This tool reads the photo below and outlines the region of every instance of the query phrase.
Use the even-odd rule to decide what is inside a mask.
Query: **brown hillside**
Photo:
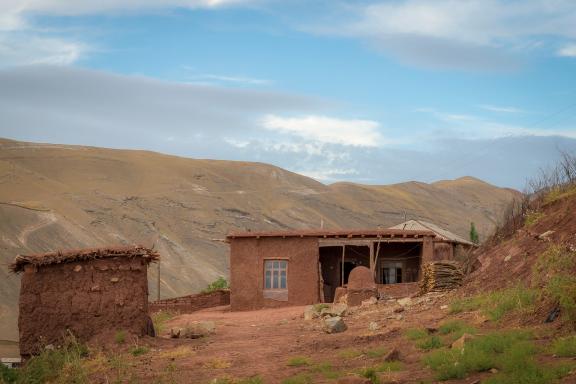
[[[185,295],[203,288],[217,277],[228,273],[227,246],[221,241],[229,231],[251,229],[316,228],[322,219],[326,228],[354,228],[396,225],[406,218],[420,218],[434,222],[466,238],[471,220],[482,234],[489,233],[503,209],[516,193],[468,178],[429,184],[412,182],[386,186],[374,186],[340,183],[327,186],[311,179],[267,164],[182,158],[145,151],[120,150],[75,146],[39,144],[0,140],[0,262],[6,265],[17,254],[48,252],[61,249],[140,243],[147,246],[154,244],[162,256],[162,297]],[[0,267],[0,339],[16,339],[16,306],[20,279]],[[155,270],[150,271],[150,295],[156,298]]]

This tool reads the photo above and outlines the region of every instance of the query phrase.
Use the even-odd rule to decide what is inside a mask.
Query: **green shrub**
[[[23,367],[18,370],[16,384],[40,384],[52,382],[82,384],[89,383],[88,374],[82,363],[82,359],[88,356],[88,350],[85,345],[78,343],[72,335],[68,335],[65,339],[62,347],[48,350],[44,350],[38,355],[31,358]]]
[[[311,372],[323,374],[324,378],[332,380],[339,378],[341,375],[340,373],[334,370],[333,366],[329,363],[325,362],[326,363],[320,363],[316,365],[311,368]]]
[[[115,334],[115,342],[118,344],[124,344],[126,340],[126,332],[123,330],[118,330]]]
[[[465,311],[481,310],[486,315],[493,321],[498,321],[509,312],[522,310],[527,311],[533,309],[538,294],[537,290],[533,289],[527,288],[519,284],[512,287],[484,293],[474,296],[457,300],[451,303],[450,308],[450,313],[459,313]]]
[[[420,349],[426,350],[430,350],[439,348],[443,346],[443,344],[441,340],[438,336],[434,335],[421,340],[421,341],[416,344]]]
[[[379,379],[377,370],[373,367],[367,367],[359,370],[358,372],[361,376],[366,378],[369,379],[372,384],[379,384]]]
[[[377,358],[385,355],[387,351],[388,350],[384,347],[379,347],[368,350],[366,350],[365,353],[368,357],[373,358]]]
[[[8,367],[1,363],[0,364],[0,384],[11,384],[16,383],[16,382],[18,378],[18,371],[15,369],[8,368]]]
[[[153,313],[151,316],[156,334],[160,334],[164,331],[165,327],[165,323],[175,317],[178,313],[173,311],[167,310],[160,310],[160,311]]]
[[[376,369],[379,372],[388,372],[401,371],[403,368],[403,364],[399,361],[392,361],[388,362],[384,362],[378,365]]]
[[[324,309],[326,309],[330,308],[330,304],[324,303],[317,303],[319,304],[314,304],[313,307],[315,312],[320,312]]]
[[[552,353],[560,357],[576,357],[576,335],[571,336],[554,340],[552,344],[550,349]]]
[[[287,378],[282,381],[282,384],[311,384],[313,383],[312,378],[309,374],[302,373],[297,375]]]
[[[296,356],[289,359],[287,365],[293,367],[308,366],[311,364],[309,358],[302,356]]]
[[[545,216],[544,213],[535,211],[531,211],[526,213],[524,222],[525,226],[531,226],[535,224],[541,219]]]
[[[476,334],[476,329],[470,326],[464,322],[459,320],[451,321],[441,324],[437,332],[442,335],[446,335],[450,341],[454,341],[459,338],[465,333],[472,334]]]
[[[468,342],[465,348],[460,350],[444,349],[432,352],[425,357],[424,361],[436,374],[438,380],[461,379],[466,377],[469,373],[486,371],[496,367],[499,371],[498,380],[506,380],[533,372],[528,376],[523,376],[527,381],[509,381],[516,383],[546,383],[546,381],[530,381],[536,377],[551,378],[550,374],[554,369],[539,366],[535,361],[533,356],[537,351],[530,339],[532,334],[522,331],[509,331],[507,332],[497,332],[476,338]]]
[[[362,351],[354,349],[346,349],[344,350],[343,350],[338,353],[338,357],[339,357],[343,359],[351,359],[356,358],[363,355]]]
[[[576,252],[571,251],[565,247],[557,245],[552,245],[542,254],[541,254],[533,268],[533,279],[536,284],[543,287],[542,293],[545,297],[558,303],[563,313],[565,313],[569,321],[576,327]]]
[[[130,351],[133,356],[139,356],[145,354],[149,351],[149,348],[148,348],[144,346],[134,346]]]
[[[413,328],[411,329],[407,329],[405,332],[405,336],[410,340],[419,340],[424,338],[428,336],[428,332],[426,329],[420,328]]]
[[[227,289],[229,288],[229,284],[227,280],[223,277],[220,277],[208,285],[208,287],[201,292],[204,293],[209,293],[214,292],[218,290]]]

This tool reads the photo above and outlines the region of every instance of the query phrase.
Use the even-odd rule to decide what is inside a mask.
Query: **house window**
[[[393,284],[402,282],[402,270],[403,266],[401,262],[385,262],[382,269],[383,283],[386,284]]]
[[[264,288],[268,290],[283,290],[287,289],[287,260],[266,260],[264,268],[265,274],[265,281]]]

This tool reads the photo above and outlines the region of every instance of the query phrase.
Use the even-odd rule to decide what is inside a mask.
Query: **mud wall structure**
[[[218,290],[218,291],[207,293],[202,293],[180,297],[156,301],[149,303],[149,312],[152,313],[160,311],[172,311],[180,313],[191,313],[203,309],[226,305],[230,304],[230,290]]]
[[[137,335],[144,335],[150,332],[148,310],[147,260],[137,257],[113,257],[109,258],[47,265],[24,265],[21,284],[19,327],[21,355],[28,356],[36,353],[41,346],[51,344],[57,345],[69,331],[81,341],[89,340],[100,333],[121,330]]]
[[[267,307],[289,306],[313,304],[319,302],[319,247],[317,238],[280,238],[272,237],[262,238],[249,237],[233,239],[230,244],[231,298],[231,310],[249,310]],[[287,260],[287,291],[285,296],[275,298],[264,290],[264,265],[266,260]]]

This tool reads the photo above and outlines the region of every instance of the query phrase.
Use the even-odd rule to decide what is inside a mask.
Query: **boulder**
[[[377,322],[372,321],[374,322],[370,322],[368,327],[370,331],[375,332],[373,331],[377,331],[380,327]]]
[[[347,302],[349,307],[353,307],[362,305],[362,302],[371,299],[372,297],[376,297],[378,293],[376,288],[372,289],[348,289],[347,298]]]
[[[183,331],[180,335],[180,337],[193,339],[198,338],[204,337],[209,335],[215,333],[215,323],[212,321],[201,321],[187,324]]]
[[[412,299],[410,297],[406,297],[397,300],[398,304],[404,307],[412,304]]]
[[[336,317],[328,317],[324,318],[323,323],[323,330],[327,333],[338,333],[343,332],[347,330],[347,327],[342,318],[338,316],[334,316]]]
[[[323,308],[320,313],[320,316],[324,317],[325,316],[329,316],[334,317],[338,316],[341,317],[345,315],[347,311],[348,307],[346,304],[343,304],[339,303],[337,304],[333,304],[328,308]]]
[[[371,296],[370,298],[361,302],[361,306],[369,306],[377,304],[378,301],[376,297],[375,296]]]

